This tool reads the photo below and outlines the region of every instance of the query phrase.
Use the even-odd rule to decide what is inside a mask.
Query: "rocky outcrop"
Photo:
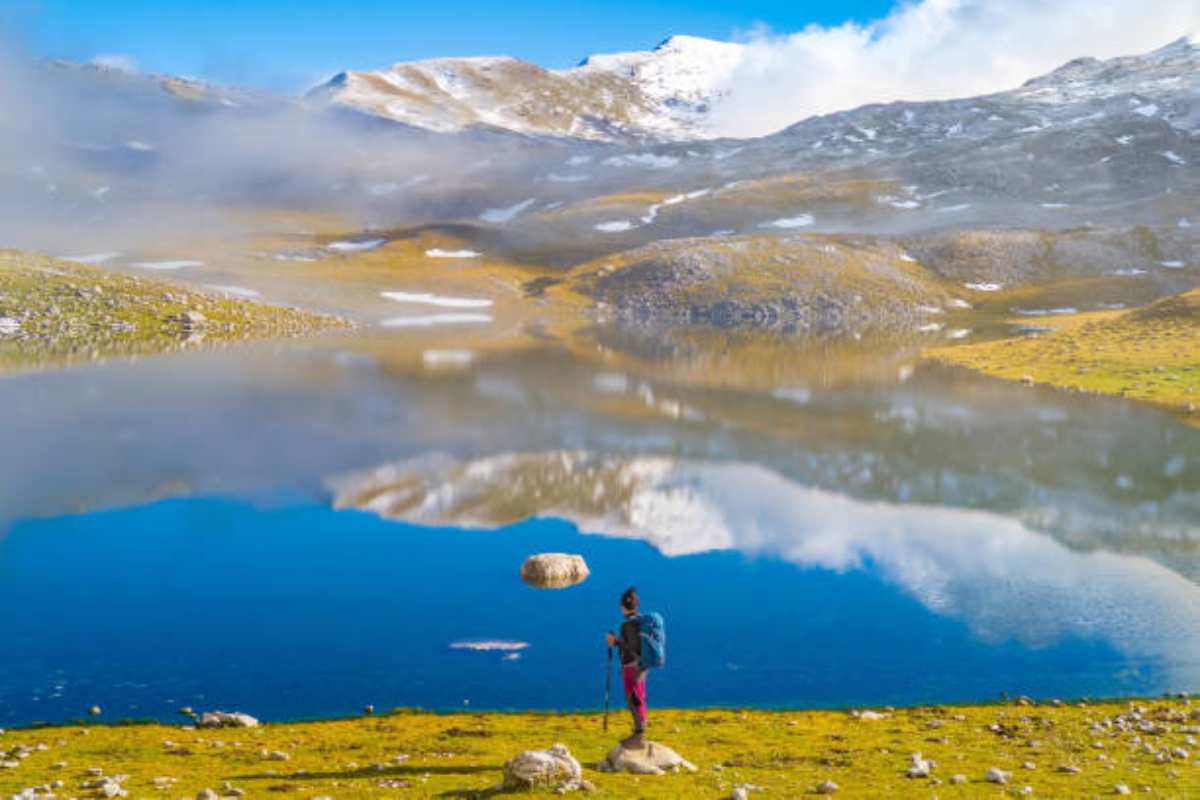
[[[536,588],[551,589],[560,589],[579,584],[586,580],[590,573],[588,566],[582,556],[578,555],[558,553],[546,553],[531,556],[525,560],[520,569],[520,577],[527,584]]]
[[[626,748],[620,745],[614,747],[597,767],[602,772],[621,772],[644,775],[661,775],[667,772],[677,772],[682,769],[694,773],[698,768],[669,747],[655,742],[647,741],[642,748]]]
[[[514,790],[540,787],[556,789],[560,793],[577,790],[591,790],[591,784],[583,779],[581,766],[565,745],[555,744],[547,750],[522,752],[504,764],[503,790]]]
[[[576,290],[597,300],[597,307],[623,322],[710,325],[725,329],[752,328],[791,331],[846,331],[874,328],[912,327],[921,319],[924,308],[948,303],[947,290],[934,275],[910,259],[900,246],[888,240],[857,236],[796,235],[780,236],[705,237],[658,242],[624,253],[610,262],[584,267],[575,278]]]
[[[201,727],[217,728],[224,727],[258,727],[260,723],[257,719],[247,714],[239,712],[232,712],[215,711],[202,713],[197,723]]]

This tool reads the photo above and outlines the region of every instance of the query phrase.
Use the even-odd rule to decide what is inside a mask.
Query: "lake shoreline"
[[[0,736],[1,792],[15,793],[37,785],[63,781],[56,791],[70,793],[87,781],[110,777],[132,794],[169,789],[173,796],[195,796],[211,787],[219,796],[256,795],[262,791],[336,797],[415,796],[486,796],[501,783],[503,762],[523,751],[562,743],[580,760],[599,797],[729,796],[738,786],[751,785],[777,796],[811,794],[830,781],[842,797],[925,796],[934,788],[962,796],[1006,785],[1019,793],[1028,785],[1036,796],[1108,795],[1147,790],[1176,797],[1200,777],[1195,741],[1200,732],[1200,705],[1185,697],[1037,703],[1025,698],[996,704],[925,705],[864,711],[824,710],[651,709],[649,738],[667,745],[698,766],[698,771],[652,776],[596,773],[595,767],[627,728],[627,713],[614,707],[605,733],[600,712],[428,712],[404,710],[349,719],[267,724],[249,728],[209,728],[156,724],[88,724],[10,730]]]

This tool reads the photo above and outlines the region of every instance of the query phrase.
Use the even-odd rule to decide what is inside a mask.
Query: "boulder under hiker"
[[[627,748],[639,748],[644,745],[647,722],[646,689],[646,677],[650,669],[660,667],[665,663],[665,636],[663,618],[657,613],[639,614],[639,600],[636,588],[630,587],[621,595],[620,606],[624,619],[617,634],[607,633],[607,640],[609,647],[617,646],[619,650],[624,691],[633,720],[633,734],[620,743]]]

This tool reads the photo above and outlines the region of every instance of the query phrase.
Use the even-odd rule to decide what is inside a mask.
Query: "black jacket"
[[[620,658],[622,665],[639,662],[641,654],[640,622],[637,617],[631,617],[622,623],[617,640],[617,645],[620,651]]]

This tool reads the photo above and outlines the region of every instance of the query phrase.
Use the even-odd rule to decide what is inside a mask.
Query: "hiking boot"
[[[633,734],[620,742],[621,747],[625,749],[642,749],[645,745],[645,735],[644,731],[635,731]]]

